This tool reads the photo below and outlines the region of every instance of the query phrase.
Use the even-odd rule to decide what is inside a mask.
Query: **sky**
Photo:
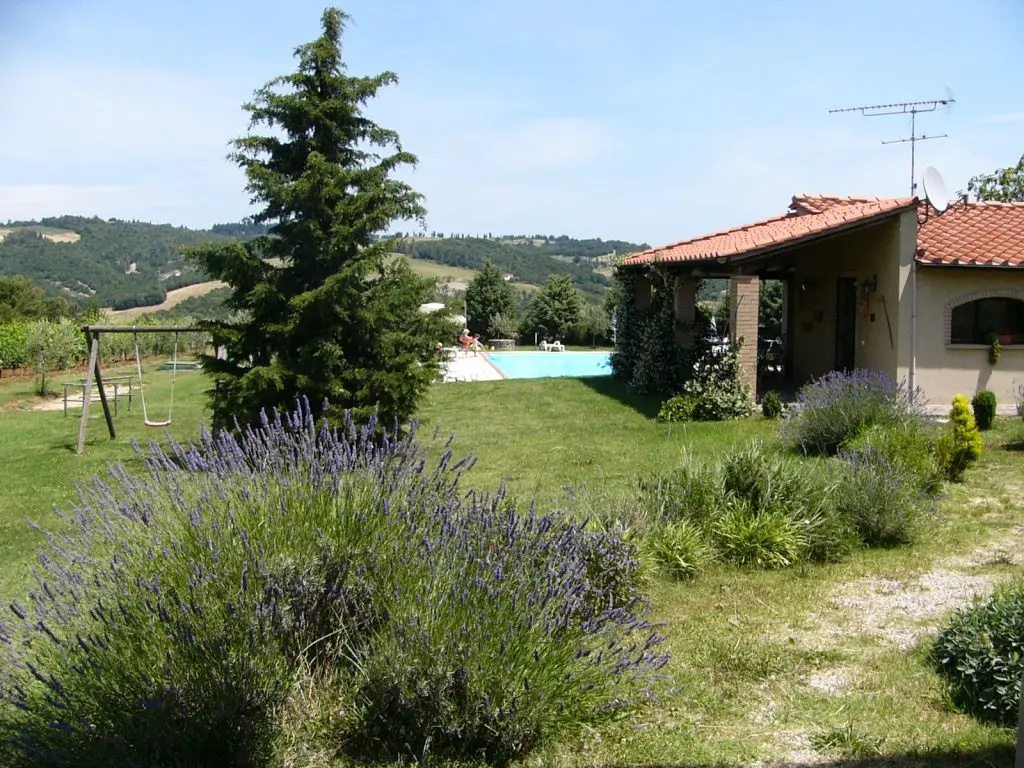
[[[858,113],[829,114],[829,109],[955,97],[953,107],[917,116],[917,134],[949,136],[917,144],[917,178],[928,165],[938,167],[954,195],[974,175],[1014,164],[1024,151],[1024,3],[1019,0],[860,0],[856,2],[782,3],[742,0],[699,3],[688,0],[349,0],[339,7],[352,17],[343,39],[345,65],[352,76],[393,70],[400,79],[366,106],[368,116],[396,132],[420,163],[401,177],[425,196],[428,230],[474,234],[561,234],[662,244],[784,213],[794,193],[901,196],[910,192],[910,144],[881,144],[910,135],[910,116],[865,117]],[[295,69],[294,49],[317,36],[324,0],[152,0],[0,0],[0,222],[75,213],[204,227],[253,214],[241,171],[226,159],[229,141],[249,129],[241,106],[263,83]]]

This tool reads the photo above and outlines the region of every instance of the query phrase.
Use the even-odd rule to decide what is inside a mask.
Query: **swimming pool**
[[[611,374],[610,361],[610,354],[606,352],[495,352],[488,355],[496,367],[510,379],[528,379],[533,378],[606,376]]]

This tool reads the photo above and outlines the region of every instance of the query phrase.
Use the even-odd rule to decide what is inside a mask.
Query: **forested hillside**
[[[208,231],[163,224],[71,216],[62,216],[34,221],[16,221],[0,226],[0,274],[24,276],[51,294],[73,300],[90,301],[117,309],[156,304],[163,301],[168,290],[207,280],[195,265],[185,261],[179,247],[213,240],[220,241],[248,238],[260,233],[260,229],[248,223],[216,225]]]
[[[634,244],[621,241],[577,240],[567,237],[531,236],[472,237],[457,236],[445,238],[401,238],[395,250],[413,258],[429,260],[457,267],[480,269],[488,258],[504,272],[515,274],[515,281],[540,285],[552,274],[568,274],[579,289],[588,293],[599,294],[604,292],[610,284],[609,277],[594,270],[608,265],[602,258],[644,249],[647,244]]]
[[[51,295],[75,303],[124,309],[161,304],[168,291],[208,280],[195,264],[185,260],[180,247],[208,241],[247,239],[266,233],[266,226],[246,221],[213,225],[209,230],[194,230],[179,226],[93,217],[63,216],[33,221],[14,221],[0,226],[0,275],[24,276]],[[504,271],[515,275],[514,282],[542,285],[551,274],[568,274],[579,289],[591,295],[603,295],[610,283],[606,273],[612,257],[647,248],[646,244],[596,239],[577,240],[564,235],[506,235],[492,238],[457,235],[450,237],[401,237],[395,249],[411,258],[448,266],[479,270],[488,258]]]

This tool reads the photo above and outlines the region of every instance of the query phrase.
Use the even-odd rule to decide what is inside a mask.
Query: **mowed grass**
[[[656,578],[649,587],[656,620],[665,621],[673,659],[667,670],[684,690],[679,695],[613,725],[530,757],[529,766],[681,766],[746,765],[759,761],[798,764],[826,760],[864,763],[949,766],[1013,764],[1014,733],[950,712],[943,699],[939,680],[926,662],[927,643],[906,651],[861,632],[856,610],[839,608],[830,601],[838,589],[870,578],[907,583],[923,572],[944,567],[945,559],[995,541],[1014,541],[1015,527],[1024,524],[1024,451],[1005,448],[1023,428],[1017,420],[1001,419],[996,430],[986,434],[986,454],[964,484],[949,488],[935,532],[917,548],[866,551],[841,564],[762,573],[718,565],[694,582],[675,583]],[[771,439],[776,425],[759,418],[724,424],[657,425],[657,400],[628,394],[615,380],[603,378],[501,381],[433,386],[419,413],[421,437],[435,448],[452,432],[456,457],[470,452],[479,460],[465,480],[468,486],[492,491],[502,483],[524,505],[534,498],[542,508],[563,503],[567,487],[607,507],[628,502],[636,474],[671,470],[685,449],[705,456],[753,438]],[[114,461],[135,462],[130,440],[158,437],[161,431],[142,427],[140,408],[118,416],[119,439],[110,442],[98,408],[94,408],[85,455],[73,454],[78,422],[57,412],[26,412],[11,404],[31,396],[30,384],[0,386],[8,405],[0,411],[0,563],[0,596],[4,603],[25,590],[40,536],[22,521],[27,516],[45,525],[54,524],[53,505],[65,507],[74,497],[73,481],[85,481]],[[200,373],[178,374],[171,434],[178,440],[194,435],[206,417],[206,380]],[[163,414],[169,392],[169,373],[156,371],[156,362],[145,371],[151,416]],[[847,681],[836,691],[815,682],[836,678]],[[942,616],[933,616],[924,627],[932,632]]]
[[[141,403],[137,398],[129,412],[126,398],[122,399],[115,420],[117,440],[110,440],[99,401],[91,403],[84,454],[75,454],[81,410],[73,407],[66,418],[61,410],[39,411],[30,409],[37,401],[32,380],[0,384],[0,570],[0,605],[4,605],[27,586],[36,550],[44,537],[27,524],[26,517],[46,528],[60,523],[53,508],[67,509],[76,498],[75,483],[87,482],[95,475],[105,476],[112,462],[138,463],[131,443],[163,438],[164,430],[144,427]],[[210,384],[199,372],[177,372],[173,408],[173,422],[167,432],[177,440],[195,436],[208,417],[204,391]],[[143,367],[147,406],[152,419],[165,419],[170,401],[170,372],[157,370],[162,361],[154,361]],[[54,377],[54,391],[61,392],[60,381],[80,381],[81,374]],[[133,374],[134,366],[104,370],[106,376]]]

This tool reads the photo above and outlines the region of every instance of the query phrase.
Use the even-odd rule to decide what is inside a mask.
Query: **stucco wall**
[[[856,322],[855,366],[874,369],[896,376],[901,335],[901,298],[909,269],[901,268],[901,258],[909,264],[916,235],[915,213],[909,212],[898,219],[885,222],[866,229],[825,240],[794,253],[793,300],[793,325],[790,329],[790,342],[793,346],[794,377],[798,383],[823,375],[835,367],[838,279],[842,277],[856,278],[859,284],[877,279],[877,289],[868,293],[858,287]]]
[[[954,395],[960,393],[971,396],[981,389],[992,389],[1000,403],[1013,403],[1015,385],[1024,384],[1024,346],[1003,346],[999,362],[994,367],[989,363],[987,345],[949,345],[949,318],[953,307],[967,301],[988,296],[1010,296],[1024,300],[1024,269],[998,269],[923,267],[917,273],[918,298],[917,383],[931,403],[948,403]]]

